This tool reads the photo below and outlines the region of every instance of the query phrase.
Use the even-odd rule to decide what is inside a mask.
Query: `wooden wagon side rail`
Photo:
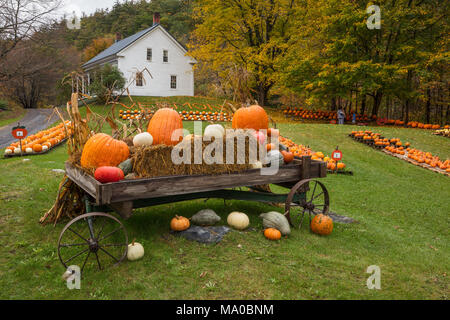
[[[295,182],[312,177],[326,177],[326,167],[323,162],[315,161],[311,161],[310,157],[306,157],[296,161],[292,164],[280,167],[278,173],[274,175],[261,175],[261,169],[256,169],[234,174],[225,174],[214,176],[208,175],[160,177],[148,179],[127,180],[116,183],[105,184],[101,184],[92,177],[75,167],[70,163],[66,163],[66,170],[68,177],[76,183],[95,199],[97,205],[108,205],[114,203],[127,202],[142,199],[147,199],[179,195],[221,190],[228,188],[254,186],[268,184],[283,184]]]

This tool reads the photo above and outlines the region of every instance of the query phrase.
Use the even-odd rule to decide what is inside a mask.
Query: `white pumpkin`
[[[42,145],[42,151],[44,152],[48,150],[48,146],[44,145],[43,147]]]
[[[5,150],[5,155],[10,155],[14,152],[12,150],[8,149]]]
[[[14,154],[21,154],[21,149],[19,148],[15,148],[14,150]]]
[[[225,134],[225,130],[223,126],[218,124],[214,124],[216,125],[210,125],[205,128],[204,136],[209,138],[214,137],[217,139],[223,138]]]
[[[133,145],[136,147],[146,146],[150,146],[154,144],[153,143],[154,140],[151,134],[147,132],[143,132],[145,133],[141,133],[135,136],[133,140]]]
[[[247,228],[249,226],[250,222],[248,217],[245,213],[237,212],[233,212],[228,215],[227,219],[227,223],[232,227],[238,230],[243,230]]]
[[[144,250],[143,246],[139,243],[132,241],[134,242],[128,245],[127,257],[129,261],[135,261],[142,258],[144,255]]]
[[[26,148],[25,152],[26,150],[26,153],[30,154],[33,153],[33,149],[31,148]]]

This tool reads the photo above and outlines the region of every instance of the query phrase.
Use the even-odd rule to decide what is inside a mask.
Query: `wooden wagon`
[[[92,177],[70,163],[66,163],[66,175],[86,193],[86,213],[72,220],[63,228],[58,241],[58,255],[63,265],[67,268],[77,259],[83,257],[81,264],[82,271],[90,257],[95,259],[99,269],[103,268],[104,264],[99,258],[99,252],[107,256],[111,264],[118,264],[126,257],[128,246],[128,235],[121,221],[107,212],[115,212],[124,220],[131,217],[134,209],[195,199],[207,199],[212,198],[242,200],[285,204],[285,215],[291,225],[300,227],[305,214],[313,215],[321,213],[327,214],[329,207],[329,197],[325,186],[314,178],[325,178],[327,173],[326,162],[311,160],[311,157],[302,157],[287,165],[281,166],[275,175],[262,175],[260,168],[233,174],[158,177],[149,179],[126,180],[115,183],[101,184]],[[283,194],[275,194],[259,186],[270,184],[281,186],[290,192]]]

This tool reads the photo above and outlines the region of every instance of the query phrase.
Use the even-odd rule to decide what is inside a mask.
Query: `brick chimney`
[[[116,42],[118,42],[122,40],[122,34],[119,32],[117,32],[116,35]]]
[[[160,24],[160,14],[159,12],[155,12],[153,16],[153,25]]]

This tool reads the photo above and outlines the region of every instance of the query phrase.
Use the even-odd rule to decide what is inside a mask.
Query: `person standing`
[[[352,120],[352,124],[354,124],[355,126],[356,122],[356,112],[353,112]]]
[[[342,125],[344,124],[345,117],[345,113],[342,108],[339,108],[338,112],[337,113],[339,124]]]

